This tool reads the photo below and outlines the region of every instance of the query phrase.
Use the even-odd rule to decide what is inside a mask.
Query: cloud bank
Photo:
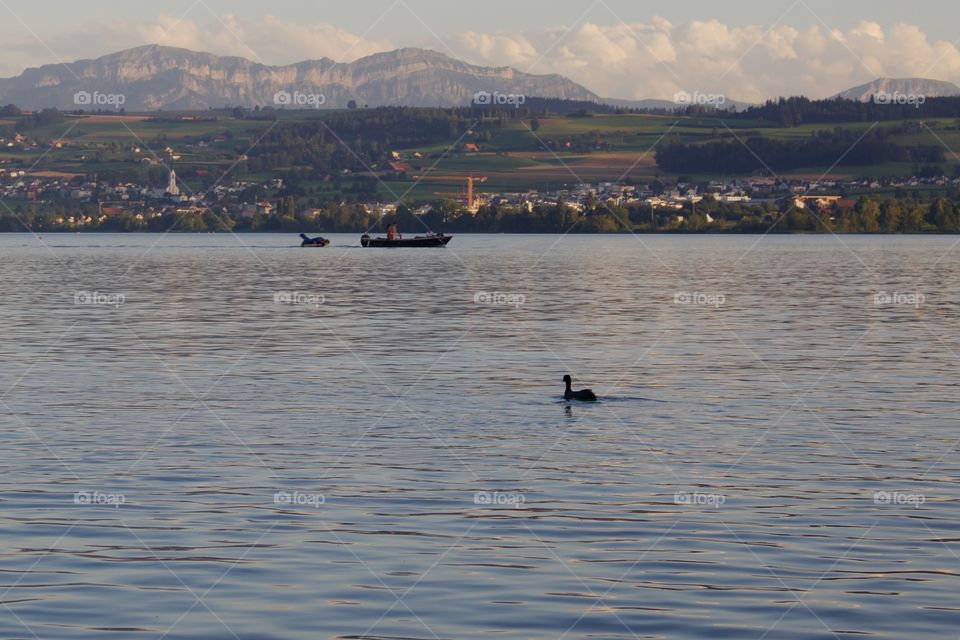
[[[877,23],[864,21],[845,32],[814,25],[801,31],[788,25],[732,27],[717,20],[696,21],[677,26],[660,19],[644,24],[601,25],[585,23],[571,30],[554,29],[518,34],[467,33],[458,40],[458,48],[466,59],[485,64],[502,64],[536,72],[563,73],[603,96],[634,99],[671,97],[678,91],[721,93],[735,99],[756,102],[782,95],[830,96],[848,88],[881,77],[923,77],[960,83],[960,50],[952,43],[931,41],[919,27],[899,22],[886,29]]]
[[[402,42],[373,38],[324,23],[304,24],[271,17],[211,16],[209,20],[163,16],[148,24],[116,21],[79,26],[75,31],[49,37],[24,31],[3,39],[0,72],[6,76],[18,74],[27,66],[92,57],[142,44],[155,43],[248,58],[274,65],[324,57],[346,62],[380,51],[406,46],[431,48],[478,64],[513,67],[530,73],[558,73],[580,83],[601,96],[630,99],[671,98],[679,91],[725,94],[732,99],[755,102],[782,95],[826,97],[878,77],[924,77],[960,83],[960,51],[954,43],[931,40],[919,27],[901,22],[886,26],[865,20],[844,31],[816,25],[801,30],[785,24],[733,26],[714,19],[675,25],[659,17],[644,23],[599,24],[586,21],[571,28],[547,27],[533,31],[484,33],[472,31],[435,35],[425,28],[422,39]]]

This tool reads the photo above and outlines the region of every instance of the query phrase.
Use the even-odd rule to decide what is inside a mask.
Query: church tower
[[[169,180],[167,189],[166,194],[172,197],[179,197],[180,191],[177,185],[177,179],[175,171],[171,169],[169,176]]]

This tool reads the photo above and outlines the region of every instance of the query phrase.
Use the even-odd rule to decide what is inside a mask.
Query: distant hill
[[[611,106],[624,109],[645,110],[666,110],[673,111],[682,108],[676,103],[670,100],[656,99],[631,100],[612,98],[607,98],[602,100],[602,102]]]
[[[338,63],[327,58],[280,66],[268,66],[238,57],[224,57],[177,48],[148,45],[89,60],[31,68],[15,78],[0,79],[0,103],[28,108],[109,109],[121,106],[128,111],[197,110],[227,106],[274,106],[276,94],[289,94],[292,109],[298,96],[305,101],[299,108],[315,103],[313,96],[322,95],[323,108],[343,108],[353,99],[360,105],[379,106],[395,105],[429,107],[469,105],[479,92],[491,95],[490,100],[508,100],[514,95],[600,102],[597,95],[561,75],[529,75],[509,67],[478,67],[431,50],[407,48],[368,56],[351,63]],[[93,96],[87,105],[77,103],[74,94]],[[107,96],[122,94],[123,105],[116,105]]]
[[[833,97],[865,102],[872,101],[875,95],[884,94],[892,96],[896,94],[907,96],[944,97],[960,96],[960,87],[950,82],[918,78],[895,79],[891,78],[880,78],[872,82],[848,89]]]
[[[657,111],[655,110],[662,110],[673,111],[686,109],[689,104],[676,102],[672,100],[656,99],[630,100],[611,98],[606,98],[601,101],[605,104],[624,109]],[[754,105],[750,103],[727,99],[720,108],[727,109],[732,108],[737,111],[740,111]]]

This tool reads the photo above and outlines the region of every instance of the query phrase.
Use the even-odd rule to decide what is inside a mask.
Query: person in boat
[[[387,231],[387,240],[397,240],[402,239],[402,234],[399,233],[396,222],[389,224]]]

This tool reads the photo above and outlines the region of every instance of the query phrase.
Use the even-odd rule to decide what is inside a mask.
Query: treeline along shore
[[[646,206],[632,208],[597,202],[581,211],[563,203],[520,211],[491,205],[482,207],[475,213],[467,212],[456,202],[438,202],[423,214],[403,205],[383,216],[358,203],[303,210],[297,209],[293,197],[287,197],[271,215],[256,213],[246,218],[212,210],[172,210],[150,214],[98,216],[96,207],[86,206],[69,216],[66,210],[41,213],[31,210],[0,213],[0,232],[52,232],[56,231],[117,232],[279,232],[349,233],[383,229],[394,221],[406,232],[416,233],[428,230],[450,233],[888,233],[960,233],[960,197],[928,199],[907,197],[882,199],[866,197],[821,207],[812,201],[802,206],[794,199],[758,204],[730,204],[707,198],[678,209],[661,210]]]

